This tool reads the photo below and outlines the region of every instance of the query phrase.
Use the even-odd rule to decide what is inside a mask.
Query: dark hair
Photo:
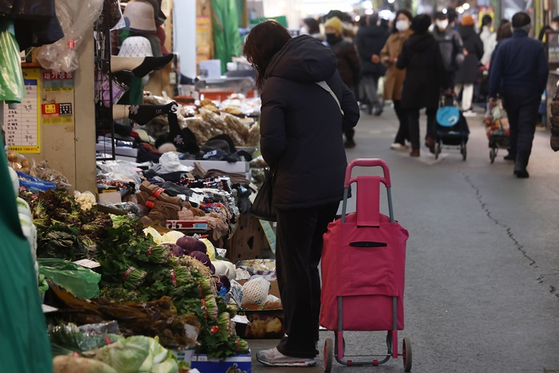
[[[439,11],[434,14],[434,18],[435,20],[444,19],[448,19],[448,14],[446,14],[442,12]]]
[[[308,33],[311,35],[320,33],[320,29],[318,21],[316,19],[309,17],[310,18],[305,18],[303,21],[308,28]]]
[[[253,28],[247,36],[243,50],[243,53],[247,59],[257,71],[256,85],[260,90],[264,84],[266,70],[275,54],[280,51],[291,38],[289,31],[278,22],[274,20],[266,20]]]
[[[490,23],[492,23],[492,17],[490,15],[486,14],[482,17],[482,27],[488,25]]]
[[[416,34],[424,34],[428,32],[429,27],[431,24],[431,18],[429,15],[425,14],[421,14],[416,16],[412,19],[411,28]]]
[[[559,23],[559,16],[557,16],[552,19],[552,23],[555,22]]]
[[[396,29],[396,25],[397,19],[400,14],[402,14],[407,17],[411,26],[411,22],[413,18],[413,17],[412,13],[409,10],[405,9],[401,9],[396,12],[392,27],[392,33],[395,33],[399,31]]]
[[[511,23],[507,21],[505,22],[501,22],[501,23],[496,33],[496,41],[498,42],[505,39],[512,37]]]
[[[458,15],[455,9],[453,8],[447,8],[447,12],[448,16],[449,24],[453,22],[457,19]]]
[[[370,26],[371,25],[376,25],[379,19],[379,16],[376,14],[372,14],[367,17]]]
[[[522,12],[517,12],[512,18],[512,27],[515,28],[520,28],[530,24],[531,22],[530,16],[526,13]]]

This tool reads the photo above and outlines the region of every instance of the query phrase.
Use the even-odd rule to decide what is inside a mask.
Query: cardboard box
[[[197,369],[203,373],[251,373],[251,354],[249,350],[249,354],[241,354],[230,357],[221,362],[219,359],[210,358],[205,354],[195,354],[192,356],[191,369]]]
[[[269,249],[268,241],[259,220],[251,215],[245,214],[241,214],[239,218],[238,225],[235,232],[228,242],[228,258],[234,263],[240,260],[247,259],[257,259],[262,258],[262,251]]]

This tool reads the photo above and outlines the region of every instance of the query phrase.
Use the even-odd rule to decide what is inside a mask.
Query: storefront
[[[39,283],[35,294],[43,306],[55,367],[79,371],[78,364],[118,368],[127,354],[136,354],[128,363],[153,367],[153,371],[188,371],[189,367],[205,370],[210,363],[225,370],[234,365],[241,371],[250,371],[250,348],[245,338],[283,336],[281,309],[273,260],[260,260],[275,248],[274,227],[250,216],[250,206],[266,165],[258,154],[260,100],[254,89],[254,71],[239,58],[241,38],[238,28],[246,19],[243,1],[220,1],[174,2],[170,0],[83,0],[79,6],[70,1],[43,0],[41,4],[50,14],[52,41],[23,48],[19,24],[23,16],[0,7],[2,27],[0,31],[0,65],[11,70],[1,75],[0,116],[9,165],[13,183],[19,185],[20,220],[29,226],[28,237]],[[268,310],[268,320],[252,331],[246,322]],[[38,14],[27,14],[24,18],[45,21]],[[15,279],[2,277],[6,287]]]

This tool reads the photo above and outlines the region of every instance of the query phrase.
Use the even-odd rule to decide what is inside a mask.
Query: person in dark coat
[[[491,108],[496,105],[497,94],[503,98],[503,104],[508,116],[510,127],[510,145],[509,154],[506,159],[515,160],[514,175],[519,178],[529,178],[527,168],[532,146],[541,98],[546,86],[549,70],[543,42],[527,37],[531,27],[531,20],[529,15],[523,12],[519,12],[512,17],[513,36],[499,43],[494,52],[494,58],[491,64],[489,79],[489,101]]]
[[[446,93],[450,93],[448,79],[448,75],[445,70],[439,46],[432,34],[428,32],[431,21],[430,17],[424,13],[413,18],[411,28],[414,32],[403,44],[402,52],[396,63],[397,68],[406,70],[406,75],[403,85],[401,107],[407,111],[409,131],[409,136],[412,146],[411,157],[419,157],[420,153],[419,136],[419,112],[422,108],[426,108],[427,120],[427,129],[425,145],[434,153],[435,121],[441,87],[445,89]]]
[[[343,26],[341,20],[334,16],[325,23],[325,28],[326,40],[324,43],[336,54],[338,70],[344,83],[353,91],[356,84],[358,84],[360,73],[360,62],[355,45],[342,37]],[[346,141],[343,145],[347,148],[351,148],[355,147],[354,135],[356,131],[352,128],[348,128],[345,132]]]
[[[342,129],[355,126],[359,118],[359,108],[353,93],[343,82],[337,69],[337,59],[332,51],[314,38],[304,35],[291,39],[288,31],[276,21],[268,20],[254,27],[248,36],[243,51],[248,61],[258,70],[257,85],[262,94],[260,147],[264,160],[277,173],[273,190],[273,203],[277,210],[277,234],[276,265],[278,281],[284,310],[284,324],[286,335],[275,348],[257,352],[257,359],[266,366],[309,366],[315,364],[316,344],[319,338],[320,282],[318,267],[323,245],[322,236],[326,232],[328,223],[334,219],[343,194],[344,179],[347,162],[342,137]],[[317,82],[326,82],[332,93],[319,86]]]
[[[367,98],[367,109],[369,114],[373,113],[380,116],[383,110],[383,103],[379,98],[377,93],[378,87],[378,80],[385,74],[386,68],[380,61],[380,53],[386,42],[391,32],[377,25],[378,19],[378,15],[374,14],[368,17],[368,24],[358,30],[355,41],[361,62],[361,79]]]
[[[459,33],[454,28],[455,14],[451,13],[446,14],[438,11],[435,15],[435,26],[433,29],[432,33],[439,45],[444,64],[448,77],[450,87],[453,87],[455,82],[454,80],[456,71],[457,71],[464,60],[463,43]]]
[[[464,50],[465,57],[464,61],[460,66],[456,74],[455,80],[456,84],[454,88],[457,97],[462,90],[462,108],[464,117],[477,115],[472,109],[472,101],[474,90],[474,83],[478,80],[480,62],[484,52],[483,43],[481,39],[474,29],[474,19],[469,15],[463,15],[461,25],[459,32],[463,42],[465,51]]]

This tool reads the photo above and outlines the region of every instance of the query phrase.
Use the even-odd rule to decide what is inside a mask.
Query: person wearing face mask
[[[438,11],[435,15],[435,26],[432,33],[439,46],[443,60],[445,69],[447,73],[451,88],[454,86],[454,77],[456,72],[464,60],[464,49],[462,40],[458,32],[454,30],[453,26],[450,22],[448,15]]]
[[[380,53],[381,61],[387,68],[385,79],[383,96],[385,100],[392,100],[397,117],[399,121],[399,128],[393,144],[391,145],[391,149],[398,150],[406,148],[406,140],[409,140],[407,114],[401,107],[402,89],[406,73],[405,70],[401,70],[396,67],[396,61],[401,53],[403,44],[410,36],[413,32],[410,28],[413,15],[407,10],[402,9],[397,12],[392,31]]]
[[[343,25],[341,21],[338,17],[331,17],[325,24],[325,29],[326,39],[324,44],[330,48],[337,58],[337,65],[338,71],[343,81],[349,89],[353,90],[359,80],[360,64],[359,57],[355,45],[349,41],[343,38],[342,34],[343,30]],[[344,131],[346,139],[344,145],[347,149],[355,147],[354,136],[355,132],[353,128],[349,128]]]
[[[369,114],[381,115],[383,108],[383,104],[377,94],[378,80],[385,74],[386,68],[380,61],[380,53],[385,44],[390,32],[378,25],[378,16],[374,14],[367,18],[367,25],[358,30],[355,40],[361,63],[361,82],[367,97],[367,110]]]
[[[529,178],[527,167],[531,151],[542,93],[545,89],[549,71],[545,50],[542,42],[528,37],[531,27],[531,20],[529,15],[520,11],[513,16],[512,21],[513,34],[511,38],[501,41],[494,52],[494,58],[491,65],[489,87],[489,101],[491,108],[496,105],[497,94],[503,99],[503,105],[507,113],[510,126],[510,145],[509,154],[505,159],[515,160],[514,175],[518,178]]]
[[[547,32],[550,32],[559,31],[559,16],[553,18],[552,22],[549,25],[543,26],[537,38],[545,44],[547,43]]]

